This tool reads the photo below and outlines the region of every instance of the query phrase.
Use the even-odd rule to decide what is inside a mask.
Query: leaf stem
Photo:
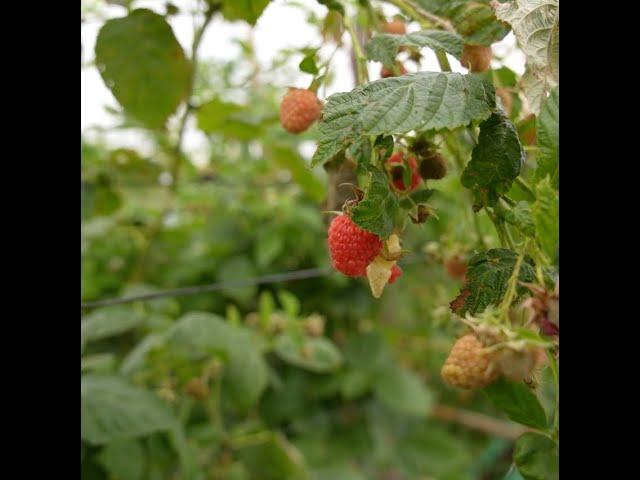
[[[504,249],[507,245],[506,236],[504,231],[504,227],[499,221],[495,213],[491,211],[488,207],[485,207],[485,210],[495,227],[501,245]]]
[[[519,176],[515,178],[515,182],[521,189],[521,190],[529,196],[531,201],[535,201],[536,199],[536,195],[534,191],[523,178]]]
[[[451,72],[452,70],[449,62],[445,52],[442,50],[437,49],[439,50],[435,50],[435,52],[440,68],[442,72]]]
[[[350,36],[353,50],[356,60],[356,67],[357,85],[369,82],[366,60],[367,61],[361,45],[348,15],[346,13],[343,17],[344,25]]]

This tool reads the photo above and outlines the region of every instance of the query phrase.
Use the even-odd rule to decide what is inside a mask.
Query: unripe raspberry
[[[463,257],[457,254],[444,259],[444,266],[446,270],[448,275],[453,279],[458,280],[464,280],[467,270],[467,264]]]
[[[393,71],[389,69],[382,65],[380,73],[381,78],[384,78],[395,77],[396,75]],[[407,71],[403,64],[398,63],[397,67],[400,73],[400,75],[404,75],[408,72]]]
[[[314,122],[320,118],[322,111],[322,105],[315,93],[309,90],[295,88],[291,88],[284,96],[280,106],[280,118],[282,126],[290,133],[301,133],[308,129]]]
[[[380,252],[382,248],[382,242],[378,236],[359,227],[345,214],[341,214],[333,219],[329,227],[328,234],[328,241],[333,267],[344,274],[350,276],[365,276],[367,267]]]
[[[411,171],[411,184],[409,188],[406,187],[404,181],[404,168],[402,168],[404,154],[401,152],[397,152],[388,158],[386,162],[391,174],[393,185],[399,190],[403,191],[408,190],[412,191],[419,185],[421,178],[418,172],[418,167],[416,158],[413,156],[408,156],[407,163]]]
[[[323,317],[316,314],[309,316],[304,323],[304,328],[307,334],[313,337],[318,337],[323,335],[324,331],[324,326],[325,322]]]
[[[520,381],[529,379],[538,361],[538,351],[530,348],[520,351],[513,350],[508,348],[499,351],[495,355],[495,362],[498,369],[504,376],[514,381]]]
[[[388,284],[393,284],[403,273],[402,269],[401,269],[397,264],[392,267],[392,271],[391,276],[388,281]]]
[[[421,177],[426,180],[429,179],[438,180],[444,178],[447,173],[447,167],[446,160],[437,152],[433,151],[425,155],[420,163],[419,170]]]
[[[472,388],[481,388],[487,386],[493,382],[498,378],[499,373],[495,366],[491,355],[484,350],[484,346],[480,342],[473,334],[468,334],[457,340],[452,349],[441,371],[441,375],[445,382],[455,387],[463,388],[467,389]]]
[[[491,47],[478,45],[464,45],[462,55],[460,61],[461,65],[466,68],[475,73],[484,72],[489,69],[492,56]]]
[[[406,26],[404,22],[398,20],[394,20],[386,23],[382,25],[382,29],[385,33],[401,35],[406,34]]]

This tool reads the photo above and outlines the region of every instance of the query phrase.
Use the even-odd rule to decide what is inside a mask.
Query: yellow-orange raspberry
[[[468,334],[457,340],[452,349],[441,371],[441,375],[445,382],[455,387],[468,389],[473,388],[481,388],[487,386],[495,381],[498,377],[499,373],[495,367],[491,354],[486,352],[481,342],[472,334]]]

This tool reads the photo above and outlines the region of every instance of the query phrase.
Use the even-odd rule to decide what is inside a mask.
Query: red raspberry
[[[411,185],[409,189],[411,191],[415,189],[419,185],[421,178],[418,170],[417,159],[413,156],[408,156],[407,163],[411,170]],[[398,190],[405,191],[407,189],[404,183],[404,169],[400,167],[391,167],[390,171],[392,178],[393,184]],[[403,152],[397,152],[389,157],[386,164],[389,166],[396,164],[403,164]]]
[[[382,29],[385,33],[392,34],[402,35],[406,33],[406,26],[404,22],[398,20],[394,20],[383,24]]]
[[[328,234],[328,241],[333,267],[344,274],[350,276],[366,276],[366,268],[380,252],[382,248],[382,242],[378,236],[374,234],[360,229],[347,215],[343,214],[333,219],[329,227]]]
[[[380,74],[381,78],[385,78],[394,77],[396,76],[392,70],[386,68],[386,67],[382,66],[381,69]],[[400,75],[404,75],[408,72],[407,71],[403,64],[399,64],[398,66],[400,73]]]
[[[295,88],[291,88],[284,96],[280,106],[280,117],[281,123],[285,130],[291,133],[300,133],[308,129],[314,122],[320,118],[322,111],[322,105],[315,93],[309,90]]]
[[[388,281],[388,284],[393,284],[403,273],[402,269],[401,269],[397,264],[392,267],[392,271],[391,276]]]

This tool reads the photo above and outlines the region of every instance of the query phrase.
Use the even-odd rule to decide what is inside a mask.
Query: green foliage
[[[251,25],[255,25],[259,17],[270,2],[270,0],[235,0],[233,1],[224,1],[222,7],[222,14],[229,20],[243,20]]]
[[[394,224],[395,218],[399,211],[398,202],[395,195],[391,192],[387,176],[380,170],[372,166],[368,166],[368,170],[370,177],[370,181],[363,200],[352,210],[351,215],[352,220],[360,227],[365,230],[372,232],[384,239],[388,237],[392,233]]]
[[[514,452],[514,460],[520,472],[525,480],[554,480],[559,478],[558,469],[558,454],[557,445],[554,441],[543,435],[536,433],[525,433],[516,441]]]
[[[506,292],[508,282],[511,276],[518,257],[517,253],[509,249],[499,248],[477,253],[469,259],[466,282],[459,297],[463,302],[454,311],[461,316],[467,313],[475,314],[483,311],[488,305],[498,305]],[[518,277],[520,282],[532,282],[535,278],[535,272],[533,266],[525,260],[521,265]]]
[[[366,44],[366,53],[369,60],[382,62],[385,66],[390,68],[394,65],[397,52],[401,46],[419,48],[428,47],[434,50],[439,50],[447,52],[459,59],[462,54],[463,42],[460,37],[450,32],[435,30],[423,30],[403,35],[381,34],[375,36]]]
[[[158,398],[150,392],[134,386],[118,377],[110,376],[96,376],[84,375],[81,380],[81,435],[83,439],[93,444],[106,444],[118,439],[138,437],[159,431],[165,431],[176,427],[176,420],[165,404]]]
[[[535,395],[524,384],[501,379],[483,390],[492,402],[501,410],[505,412],[511,419],[519,423],[538,429],[543,430],[547,428],[548,424],[545,412]]]
[[[524,154],[514,126],[504,114],[498,111],[493,113],[491,117],[480,124],[480,132],[477,145],[473,150],[471,159],[462,174],[461,181],[463,186],[472,190],[474,195],[474,210],[477,211],[486,206],[494,206],[502,195],[506,194],[510,190],[513,180],[519,175],[524,159]]]
[[[510,1],[499,4],[496,8],[496,14],[499,19],[510,24],[521,48],[527,57],[526,71],[522,79],[525,93],[534,113],[539,114],[541,106],[550,90],[558,84],[559,70],[559,9],[558,0],[526,0],[522,1]]]
[[[103,79],[121,105],[131,114],[150,128],[161,128],[169,116],[174,113],[178,106],[187,96],[191,74],[191,68],[182,48],[176,39],[171,28],[163,17],[146,9],[137,9],[125,17],[107,21],[101,29],[95,45],[96,63]]]
[[[460,280],[449,278],[443,260],[457,255],[469,260],[465,283],[453,310],[476,315],[503,301],[518,257],[524,254],[518,281],[531,282],[558,269],[558,88],[542,99],[538,117],[527,117],[519,99],[531,75],[519,76],[504,66],[482,75],[426,71],[367,83],[323,99],[338,71],[328,55],[334,47],[313,42],[313,48],[292,44],[270,64],[255,56],[259,49],[248,40],[237,41],[238,53],[224,62],[199,54],[190,98],[191,63],[170,27],[179,18],[136,9],[124,17],[105,20],[96,42],[96,67],[124,110],[109,110],[117,126],[84,132],[81,146],[82,302],[155,293],[169,289],[219,283],[220,287],[196,294],[137,301],[117,306],[84,309],[81,326],[82,478],[137,480],[255,479],[354,480],[385,478],[464,480],[483,478],[556,478],[557,436],[554,383],[548,366],[541,371],[539,389],[503,381],[463,398],[440,381],[441,366],[463,325],[445,306],[460,288]],[[364,198],[348,204],[355,223],[385,239],[394,231],[401,236],[403,276],[374,300],[365,280],[336,274],[253,285],[245,280],[293,270],[330,267],[325,236],[332,190],[351,191],[344,183],[358,183]],[[404,35],[375,34],[365,49],[370,59],[390,66],[404,50],[428,47],[459,57],[464,43],[487,45],[504,37],[509,28],[497,20],[487,0],[415,0],[416,6],[450,21],[458,34],[430,29]],[[414,192],[400,192],[391,186],[385,162],[393,151],[409,151],[419,139],[426,140],[448,163],[446,178],[422,182]],[[321,121],[302,135],[289,135],[278,124],[278,107],[286,85],[306,84],[312,74],[319,98],[325,100]],[[346,12],[341,2],[323,0],[320,18],[305,2],[291,2],[320,33],[342,33],[344,25],[376,31],[378,12],[359,0]],[[431,417],[441,405],[538,428],[543,435],[526,434],[517,442],[514,456],[506,455],[510,444],[466,425]],[[240,20],[255,25],[269,1],[206,1],[192,14],[197,28],[213,13],[213,23]],[[511,318],[496,318],[484,315],[498,322],[514,341],[546,349],[556,343]],[[195,127],[207,144],[203,151],[184,150],[180,119],[169,119],[188,102],[186,134]],[[541,38],[552,62],[558,22],[548,10],[556,26],[528,39],[528,49]],[[507,89],[513,103],[508,119],[496,110],[494,86]],[[120,131],[140,135],[140,142],[125,148],[111,142]],[[403,10],[404,19],[437,30],[443,26]],[[420,207],[429,212],[427,222],[415,224],[406,218]],[[472,213],[468,187],[490,215]],[[349,54],[350,44],[327,34],[326,41]],[[516,283],[512,307],[530,292]],[[357,179],[341,173],[354,162]],[[318,145],[312,160],[307,157],[309,142]],[[411,171],[404,165],[404,180],[409,183]],[[527,145],[525,169],[521,144]]]
[[[540,179],[549,176],[554,187],[557,191],[559,184],[559,114],[558,110],[559,106],[559,86],[551,91],[549,96],[544,102],[536,122],[537,136],[537,142],[539,147],[539,151],[536,158],[538,166],[535,172],[535,178]]]
[[[450,73],[421,72],[416,74],[378,80],[356,88],[351,92],[331,95],[325,106],[322,120],[319,125],[320,136],[317,149],[312,160],[312,166],[330,161],[361,135],[400,134],[416,129],[427,130],[454,129],[488,117],[495,105],[494,87],[481,76]]]

